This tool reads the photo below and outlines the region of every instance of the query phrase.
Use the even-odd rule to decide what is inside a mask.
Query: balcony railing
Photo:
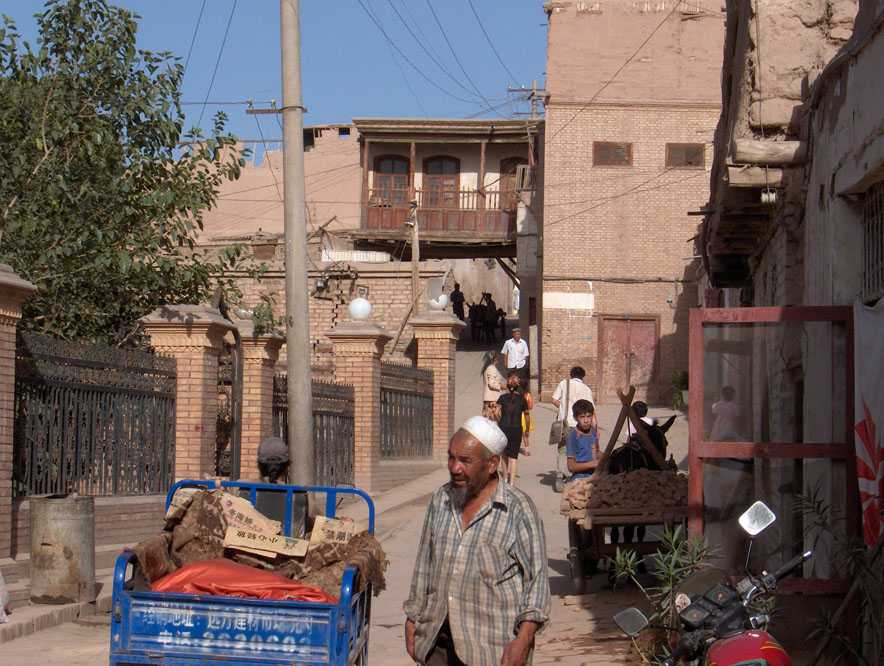
[[[458,233],[469,232],[499,236],[515,235],[516,210],[514,194],[491,191],[483,193],[473,190],[415,190],[414,197],[418,204],[417,216],[420,230],[430,233]],[[369,191],[368,202],[363,220],[365,228],[371,230],[401,230],[410,211],[410,194],[409,190],[389,189],[374,189]]]

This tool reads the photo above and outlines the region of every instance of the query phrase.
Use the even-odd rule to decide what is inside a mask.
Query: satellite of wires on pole
[[[545,89],[537,88],[537,81],[533,79],[531,87],[508,87],[507,92],[513,94],[519,94],[522,100],[530,102],[531,108],[531,112],[516,112],[512,115],[523,116],[528,116],[533,120],[540,119],[539,105],[543,100],[546,93]]]

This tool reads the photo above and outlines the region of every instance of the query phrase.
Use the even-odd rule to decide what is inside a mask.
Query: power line
[[[593,95],[588,102],[580,108],[561,126],[546,141],[551,141],[583,112],[591,106],[592,104],[605,89],[614,82],[617,77],[641,51],[649,42],[681,5],[684,0],[678,0],[674,5],[672,10],[667,14],[638,47],[620,66],[614,73]]]
[[[410,26],[396,7],[391,0],[386,0],[406,29],[426,54],[437,66],[444,74],[463,90],[471,95],[474,93],[465,86],[445,68],[443,64],[429,51],[424,42],[419,39]]]
[[[505,63],[494,44],[481,19],[472,0],[467,0],[474,16],[490,47],[502,67],[508,75],[510,77],[511,83],[516,84],[517,80],[516,78]]]
[[[194,101],[187,101],[179,103],[183,106],[192,105],[232,106],[236,105],[249,106],[256,104],[272,104],[275,100],[240,100],[236,101],[204,101],[200,102]]]
[[[392,39],[375,16],[371,12],[363,0],[357,0],[357,1],[390,45],[396,50],[406,63],[426,81],[431,85],[444,94],[456,100],[469,104],[476,105],[476,100],[469,100],[452,93],[433,80],[416,65],[399,47]]]
[[[196,126],[200,128],[205,111],[205,109],[212,91],[220,63],[229,33],[232,21],[237,5],[238,0],[233,0],[231,9],[222,41],[212,74],[204,103]]]
[[[193,32],[184,67],[184,72],[186,73],[194,47],[197,35],[199,29],[206,5],[206,0],[203,0],[201,6],[199,14]]]
[[[613,200],[619,199],[634,193],[639,194],[656,190],[671,186],[709,174],[709,171],[704,170],[685,178],[660,184],[660,185],[643,189],[638,189],[672,169],[668,169],[653,177],[620,193],[598,200],[594,205],[571,214],[566,215],[544,224],[545,228],[560,223],[577,216],[591,211],[608,203]]]
[[[397,58],[396,54],[391,45],[387,42],[387,46],[392,60],[401,73],[404,83],[416,102],[418,107],[426,118],[429,116],[420,98],[412,86],[402,65]],[[391,7],[395,9],[391,2]]]
[[[455,61],[464,75],[466,79],[474,89],[478,95],[488,107],[492,106],[491,102],[484,96],[470,76],[461,62],[446,33],[434,9],[430,0],[425,1]]]
[[[263,131],[257,114],[254,117],[259,134],[262,140],[263,146],[265,151],[264,156],[267,160],[269,151],[267,143],[264,139]],[[283,201],[283,199],[276,176],[271,164],[269,164],[269,168],[277,194],[279,201]]]

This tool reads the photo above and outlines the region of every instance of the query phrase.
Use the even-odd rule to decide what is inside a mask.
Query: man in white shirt
[[[585,370],[578,365],[570,369],[570,379],[561,381],[553,393],[552,402],[558,409],[558,420],[565,420],[569,427],[574,428],[577,424],[572,412],[573,404],[579,400],[586,400],[594,404],[593,394],[589,386],[585,384]],[[564,403],[567,396],[567,404]]]
[[[530,371],[528,362],[529,356],[529,351],[527,343],[521,338],[521,332],[519,328],[514,328],[512,332],[512,338],[506,341],[501,351],[504,356],[505,365],[508,371],[515,370],[519,375],[520,385],[528,389],[530,380]]]

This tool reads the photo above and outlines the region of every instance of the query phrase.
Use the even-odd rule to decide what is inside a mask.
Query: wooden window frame
[[[865,199],[863,203],[863,270],[862,274],[863,290],[863,302],[868,303],[873,303],[884,296],[884,182],[879,182],[871,186],[865,193]]]
[[[372,193],[376,195],[380,190],[385,189],[398,193],[401,189],[404,193],[402,197],[393,196],[387,204],[399,207],[407,206],[408,202],[408,193],[410,186],[410,181],[411,167],[409,158],[399,154],[383,154],[375,157],[373,163],[373,172]],[[378,181],[378,176],[404,176],[405,180],[405,188],[387,188],[379,186]],[[396,172],[388,173],[380,171],[379,167],[380,163],[385,160],[390,160],[399,161],[405,164],[405,172],[400,174]]]
[[[667,169],[702,170],[706,168],[706,146],[702,143],[666,143],[665,150],[665,166]],[[689,148],[694,149],[699,149],[702,157],[702,161],[700,165],[688,164],[673,164],[672,155],[673,149],[679,149],[684,150]]]
[[[626,168],[634,166],[634,145],[632,142],[618,141],[594,141],[592,152],[592,165],[595,167]],[[628,157],[627,163],[618,163],[604,162],[599,160],[599,149],[603,146],[623,146],[627,147]]]
[[[454,201],[454,205],[450,206],[438,205],[430,205],[422,204],[429,208],[452,209],[458,209],[461,207],[460,196],[461,174],[461,159],[449,155],[439,154],[425,157],[422,164],[422,188],[424,196],[428,195],[432,188],[428,187],[429,179],[455,176]],[[456,174],[429,174],[427,168],[428,164],[435,160],[451,160],[456,166]]]

